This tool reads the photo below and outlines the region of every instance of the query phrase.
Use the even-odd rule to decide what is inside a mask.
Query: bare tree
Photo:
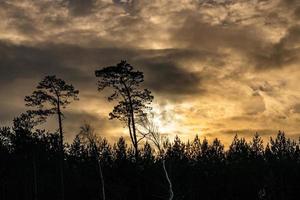
[[[97,162],[99,175],[101,182],[102,187],[100,187],[100,194],[102,194],[102,199],[105,200],[105,184],[103,175],[103,171],[101,166],[100,153],[97,146],[98,142],[98,139],[93,127],[89,124],[88,123],[84,123],[84,125],[79,128],[81,129],[79,135],[82,136],[83,140],[87,140],[87,141],[90,146],[92,150],[92,153],[95,158],[95,159]],[[100,197],[99,199],[101,199]]]
[[[162,165],[166,179],[168,183],[169,187],[169,200],[173,200],[174,196],[173,188],[172,183],[167,170],[165,162],[166,162],[164,154],[164,145],[163,145],[166,138],[162,136],[157,125],[155,123],[153,119],[154,119],[154,114],[152,113],[142,118],[140,118],[138,131],[142,134],[144,138],[152,142],[157,149],[158,151],[158,155],[161,159],[162,161]]]
[[[64,80],[60,79],[55,76],[46,76],[38,85],[32,95],[25,97],[26,106],[36,108],[33,110],[27,111],[34,116],[38,116],[39,122],[44,122],[48,116],[57,114],[58,118],[58,121],[60,137],[60,144],[61,160],[60,164],[61,178],[61,199],[64,200],[64,187],[63,168],[64,156],[63,133],[62,123],[63,113],[60,111],[64,108],[74,100],[79,100],[78,97],[79,91],[74,89],[73,85],[67,84]]]

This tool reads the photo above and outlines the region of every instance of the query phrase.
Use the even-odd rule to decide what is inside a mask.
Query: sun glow
[[[153,115],[153,120],[156,126],[159,127],[159,131],[162,133],[168,133],[172,132],[175,127],[176,126],[172,126],[172,122],[169,116],[171,115],[171,110],[172,112],[171,106],[162,106],[158,104],[154,104],[153,107],[153,111],[152,109]]]
[[[176,108],[179,107],[170,103],[164,104],[166,105],[161,105],[157,103],[156,102],[153,106],[153,110],[152,111],[154,115],[153,120],[157,127],[159,127],[159,130],[161,134],[172,135],[180,133],[183,126],[180,125],[184,119],[184,117],[180,114],[176,112]]]

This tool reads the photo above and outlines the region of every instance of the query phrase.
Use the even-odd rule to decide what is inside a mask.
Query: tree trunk
[[[94,155],[98,165],[99,175],[101,181],[101,185],[102,185],[101,189],[99,189],[99,194],[103,193],[102,194],[102,199],[104,200],[106,199],[105,192],[105,186],[103,174],[101,165],[100,160],[100,155],[98,154],[97,145],[96,147],[96,142],[94,140],[90,139],[89,140],[92,145],[94,153]]]
[[[60,107],[60,101],[58,97],[58,103],[57,107],[58,111],[59,130],[60,136],[60,167],[60,174],[61,190],[61,200],[63,200],[65,199],[64,188],[64,159],[64,155],[63,138],[62,121]]]
[[[131,128],[131,117],[128,117],[128,125],[127,123],[128,127],[130,136],[132,144],[134,144],[134,141]]]
[[[134,143],[133,144],[135,149],[135,153],[136,163],[138,160],[138,155],[139,157],[138,149],[138,145],[136,131],[135,123],[134,112],[132,104],[131,97],[129,96],[130,109],[131,121],[132,126],[133,136]]]
[[[105,196],[105,188],[104,179],[102,171],[101,162],[100,164],[100,159],[98,156],[97,160],[99,172],[100,177],[102,186],[102,199],[105,200],[106,199]]]
[[[135,153],[136,163],[138,160],[138,154],[139,156],[138,149],[138,145],[136,131],[135,123],[134,112],[132,103],[131,96],[130,92],[126,84],[122,81],[122,83],[124,86],[126,90],[127,96],[129,101],[130,111],[130,116],[131,120],[132,130],[133,145],[135,149]]]
[[[138,167],[139,157],[138,144],[136,132],[135,122],[134,113],[131,96],[130,92],[128,88],[124,82],[122,81],[123,84],[126,90],[127,96],[129,101],[130,111],[130,116],[131,120],[129,122],[129,130],[132,134],[131,137],[135,151],[136,166],[137,172],[137,176],[135,177],[139,178],[139,171]],[[137,186],[137,198],[140,199],[141,199],[140,184],[137,183],[136,188]],[[132,132],[131,131],[130,124],[131,121]]]
[[[165,164],[165,160],[163,158],[162,163],[165,174],[167,180],[169,185],[169,200],[173,200],[174,195],[172,187],[172,184],[167,171],[166,168]]]

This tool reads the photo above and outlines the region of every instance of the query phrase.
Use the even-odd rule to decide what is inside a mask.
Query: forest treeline
[[[194,140],[184,143],[177,137],[172,141],[160,133],[159,128],[155,122],[155,117],[151,110],[151,104],[154,97],[149,89],[141,87],[145,77],[143,72],[136,70],[124,60],[117,64],[94,71],[98,81],[97,88],[99,92],[109,88],[110,93],[106,100],[116,102],[108,118],[120,120],[128,130],[128,141],[121,137],[115,144],[111,144],[104,138],[99,138],[92,126],[86,123],[81,126],[73,142],[69,144],[64,142],[64,109],[74,101],[79,101],[79,91],[72,85],[53,75],[44,77],[38,84],[33,92],[24,98],[25,105],[28,109],[13,120],[13,127],[0,127],[0,200],[141,200],[148,199],[189,200],[238,200],[242,199],[261,200],[281,200],[298,199],[300,188],[300,143],[287,138],[283,132],[279,132],[276,138],[271,138],[265,147],[261,137],[257,133],[249,143],[243,138],[234,137],[232,143],[226,151],[220,140],[216,139],[210,143],[204,138],[195,137]],[[57,132],[50,132],[36,128],[38,124],[45,123],[50,116],[57,116]]]
[[[163,158],[155,151],[150,142],[146,142],[141,146],[137,161],[133,148],[121,137],[116,143],[111,144],[104,138],[97,138],[96,142],[105,182],[106,198],[111,200],[128,199],[168,199],[168,189],[161,165],[162,158],[166,161],[166,167],[173,185],[174,199],[259,199],[298,199],[300,187],[300,144],[286,137],[282,131],[276,137],[269,140],[264,148],[262,138],[256,133],[250,142],[236,136],[227,150],[217,138],[210,143],[203,137],[201,141],[197,135],[193,140],[183,143],[178,136],[172,141],[165,141]],[[51,200],[60,198],[60,174],[59,170],[60,162],[60,142],[58,133],[49,133],[43,130],[30,130],[23,121],[15,120],[13,128],[5,127],[0,128],[0,200],[29,200],[36,199]],[[83,200],[102,199],[99,187],[101,182],[98,176],[97,162],[93,145],[78,133],[71,144],[64,144],[65,199]]]

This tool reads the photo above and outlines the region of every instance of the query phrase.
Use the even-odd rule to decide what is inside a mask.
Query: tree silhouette
[[[78,97],[79,91],[74,89],[73,85],[67,84],[64,80],[60,79],[55,76],[46,76],[38,85],[32,95],[25,97],[26,106],[36,108],[33,110],[29,110],[28,112],[33,115],[37,117],[40,122],[45,121],[48,116],[56,114],[58,116],[58,120],[60,137],[61,164],[61,199],[64,200],[64,191],[63,168],[64,153],[63,140],[63,135],[62,120],[63,114],[61,110],[64,108],[74,100],[79,100]]]
[[[91,148],[92,152],[91,152],[97,163],[98,167],[99,176],[101,181],[100,181],[102,186],[100,190],[100,192],[102,195],[102,199],[104,200],[106,199],[105,190],[105,184],[103,175],[103,171],[101,165],[100,157],[100,153],[97,146],[98,142],[98,139],[93,128],[90,124],[86,123],[84,125],[79,128],[81,129],[79,135],[83,137],[83,139],[87,140],[87,141]]]
[[[193,141],[191,145],[191,150],[190,157],[194,162],[198,162],[196,161],[200,160],[201,156],[201,142],[197,134]]]
[[[275,139],[271,138],[270,141],[271,147],[271,152],[273,156],[274,159],[278,160],[287,159],[291,159],[293,156],[296,150],[296,142],[286,137],[284,132],[279,131],[276,138]]]
[[[251,142],[250,143],[250,155],[254,158],[262,158],[264,153],[264,149],[263,142],[262,138],[260,137],[258,133],[256,133],[253,137]]]
[[[249,143],[242,137],[236,137],[229,148],[225,150],[219,140],[209,142],[205,139],[201,140],[197,137],[191,142],[184,142],[178,137],[171,141],[162,145],[162,153],[151,148],[152,143],[148,134],[141,152],[141,161],[139,166],[141,173],[139,180],[135,178],[137,165],[134,160],[134,152],[124,138],[120,138],[112,149],[105,139],[97,139],[97,148],[101,161],[101,166],[105,174],[105,198],[113,200],[122,199],[170,199],[169,185],[165,172],[169,173],[174,193],[174,199],[187,199],[191,200],[204,199],[216,200],[221,199],[247,199],[297,200],[300,187],[298,183],[300,178],[299,141],[294,141],[281,133],[266,142],[270,143],[263,149],[261,137],[257,133]],[[59,190],[56,186],[59,182],[60,172],[56,165],[60,157],[60,147],[59,134],[36,129],[30,129],[30,119],[22,113],[19,117],[15,118],[13,127],[0,127],[0,200],[15,200],[19,199],[30,200],[38,198],[44,200],[59,199],[60,195]],[[95,149],[86,138],[78,134],[70,146],[66,145],[65,158],[65,176],[68,181],[66,185],[66,199],[79,200],[85,199],[90,200],[103,199],[101,193],[99,197],[99,176],[99,169],[95,161]],[[137,195],[137,183],[139,186],[141,196]],[[162,164],[165,159],[165,170]]]
[[[156,148],[157,148],[159,157],[162,159],[162,165],[166,179],[168,183],[169,187],[169,195],[168,199],[171,200],[173,200],[174,196],[173,187],[168,171],[167,172],[165,161],[166,163],[164,152],[165,152],[163,143],[164,143],[165,138],[160,134],[158,126],[154,123],[154,114],[149,115],[151,116],[145,116],[139,121],[139,125],[140,125],[142,130],[139,130],[144,137],[153,143]],[[145,146],[146,148],[148,143],[146,143]]]
[[[14,118],[13,123],[13,128],[16,134],[15,137],[16,141],[20,142],[18,146],[15,147],[17,148],[21,147],[20,143],[25,144],[25,145],[22,150],[23,151],[29,151],[27,155],[32,155],[32,159],[31,157],[32,163],[33,172],[34,190],[34,200],[38,200],[38,193],[37,172],[37,155],[36,143],[32,137],[30,135],[32,130],[37,123],[33,118],[32,113],[28,112],[27,113],[23,113],[18,117]]]
[[[298,184],[300,177],[300,141],[288,138],[284,132],[280,132],[274,137],[270,137],[265,148],[261,137],[257,132],[249,142],[243,137],[235,136],[229,148],[225,149],[221,141],[217,139],[210,141],[196,136],[192,141],[182,141],[178,135],[171,143],[159,132],[159,128],[151,118],[151,112],[136,119],[136,132],[145,142],[140,150],[139,165],[136,164],[134,147],[127,145],[127,140],[122,137],[111,147],[106,139],[96,137],[91,125],[83,125],[80,131],[71,144],[65,143],[63,153],[61,148],[60,134],[56,132],[52,133],[37,129],[36,125],[47,118],[47,115],[37,115],[41,110],[50,107],[49,103],[42,107],[22,114],[14,118],[12,127],[0,127],[0,200],[13,200],[22,199],[26,200],[39,199],[48,200],[60,198],[60,187],[56,187],[61,176],[61,172],[57,164],[64,156],[64,174],[68,183],[65,188],[66,200],[123,199],[187,199],[191,200],[206,199],[216,200],[223,199],[231,199],[298,200],[300,185]],[[103,193],[104,189],[104,174],[105,176],[105,194]]]
[[[250,152],[250,147],[244,138],[239,139],[237,135],[236,134],[229,148],[227,158],[228,156],[228,159],[236,160],[238,159],[247,160],[249,158]]]
[[[127,157],[127,146],[124,138],[122,137],[121,136],[115,145],[114,145],[115,157],[116,161],[121,163],[125,161],[126,161]]]
[[[144,81],[144,77],[143,73],[139,71],[135,71],[132,66],[125,61],[122,61],[115,66],[106,67],[100,70],[95,70],[95,75],[99,78],[98,83],[98,90],[101,91],[108,87],[112,89],[113,93],[108,97],[108,101],[118,100],[118,103],[110,114],[110,119],[118,119],[125,123],[129,130],[129,134],[133,145],[135,150],[135,156],[138,160],[138,146],[139,140],[137,135],[136,126],[136,118],[146,115],[145,109],[149,109],[148,105],[152,102],[153,98],[150,91],[147,89],[142,90],[139,85]]]

